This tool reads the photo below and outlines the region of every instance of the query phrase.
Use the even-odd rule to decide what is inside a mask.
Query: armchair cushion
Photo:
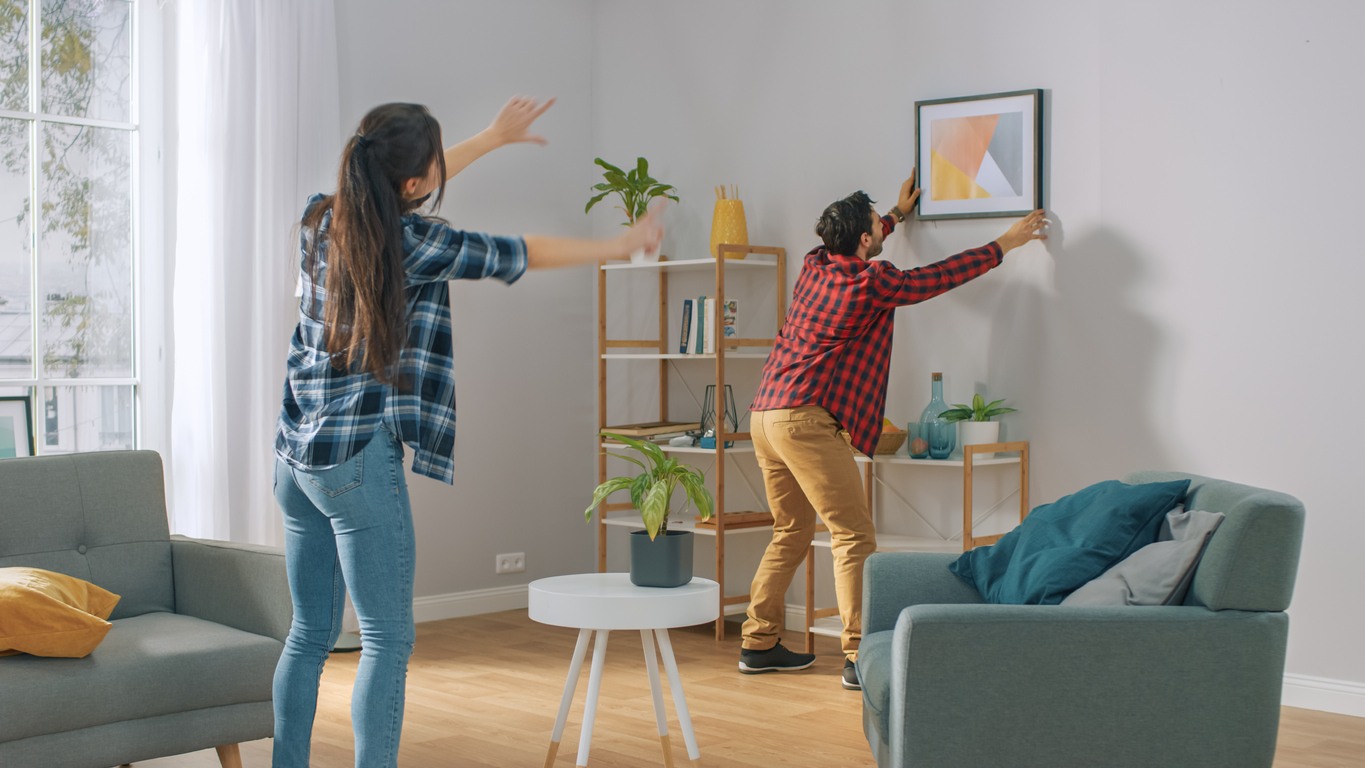
[[[116,621],[98,651],[85,658],[56,660],[22,656],[4,659],[4,695],[14,706],[0,706],[0,744],[84,729],[131,724],[136,721],[195,711],[224,711],[234,705],[271,701],[273,671],[283,647],[280,641],[191,617],[168,613],[151,613]]]
[[[1058,604],[1070,593],[1147,544],[1154,542],[1164,515],[1183,500],[1190,483],[1188,479],[1130,485],[1114,480],[1101,482],[1032,511],[1019,526],[991,546],[974,549],[965,553],[949,567],[953,573],[974,586],[988,602],[1008,604]]]
[[[37,656],[78,658],[86,656],[103,640],[111,625],[107,620],[119,600],[119,596],[79,578],[38,568],[8,567],[0,569],[0,654],[25,653]]]
[[[1063,600],[1061,605],[1177,605],[1183,602],[1197,564],[1206,544],[1225,516],[1220,512],[1178,509],[1168,513],[1157,541],[1143,547],[1105,572],[1099,577],[1083,585]]]

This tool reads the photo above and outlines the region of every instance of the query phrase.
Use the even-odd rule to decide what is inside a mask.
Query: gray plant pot
[[[630,539],[631,559],[630,574],[631,582],[637,586],[670,588],[685,585],[693,579],[693,548],[694,536],[691,531],[666,531],[651,541],[645,530],[631,531]]]

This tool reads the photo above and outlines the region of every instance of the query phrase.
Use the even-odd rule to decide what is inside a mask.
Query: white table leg
[[[667,629],[656,629],[655,633],[658,641],[664,666],[669,678],[673,699],[690,760],[694,766],[700,766],[700,757],[684,695],[678,670]]]
[[[554,763],[580,673],[591,631],[587,629],[580,629],[577,641],[571,661],[550,744],[544,766],[550,768]]]
[[[587,764],[598,696],[604,663],[609,630],[595,630],[593,657],[588,685],[577,761],[576,765],[580,768],[585,768]]]
[[[665,768],[673,768],[671,745],[667,728],[666,716],[658,669],[658,665],[653,637],[651,630],[640,630],[656,718],[657,726],[664,757]]]

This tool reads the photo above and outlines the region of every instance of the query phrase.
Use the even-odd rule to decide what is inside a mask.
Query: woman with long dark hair
[[[276,768],[307,766],[321,670],[339,634],[345,593],[349,593],[359,621],[362,648],[351,704],[357,767],[396,766],[404,709],[406,671],[414,640],[413,597],[414,535],[402,460],[405,445],[413,449],[413,471],[450,483],[456,425],[448,280],[495,278],[510,285],[526,271],[624,258],[638,248],[656,248],[663,232],[654,212],[614,239],[592,240],[537,236],[505,237],[459,230],[417,210],[434,192],[438,208],[446,181],[489,150],[514,142],[544,142],[529,127],[552,103],[512,98],[485,131],[444,150],[439,124],[421,104],[386,104],[369,111],[345,146],[335,194],[310,198],[301,224],[301,295],[298,324],[291,343],[276,442],[275,495],[284,514],[286,560],[294,617],[274,679],[275,738],[273,763]]]

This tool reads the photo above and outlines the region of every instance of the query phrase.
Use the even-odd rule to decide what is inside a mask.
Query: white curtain
[[[296,225],[308,194],[332,189],[340,143],[335,18],[332,0],[197,0],[172,4],[176,19],[176,239],[174,252],[173,367],[170,453],[166,458],[173,533],[274,545],[282,543],[282,528],[272,493],[274,424],[278,413],[288,342],[295,321]]]

